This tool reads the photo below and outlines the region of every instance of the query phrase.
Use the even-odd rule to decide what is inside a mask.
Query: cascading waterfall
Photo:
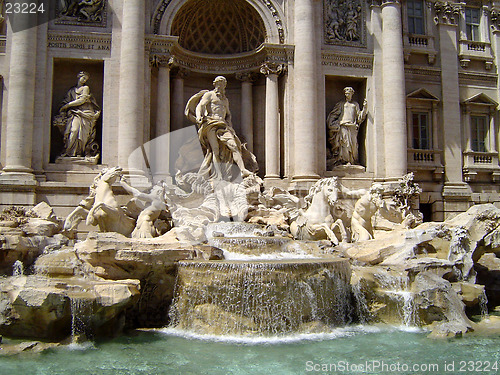
[[[481,316],[482,319],[487,319],[489,318],[488,307],[488,299],[485,290],[483,290],[481,294],[479,296],[479,304]]]
[[[329,326],[343,326],[349,321],[350,267],[347,261],[304,261],[184,261],[179,263],[175,295],[170,314],[171,326],[193,332],[226,335],[277,335],[323,329]]]
[[[403,325],[408,326],[413,326],[417,325],[417,321],[416,306],[415,306],[413,293],[409,289],[409,281],[407,275],[383,274],[376,274],[375,276],[380,286],[380,288],[390,299],[396,303],[397,308],[397,312],[401,317]]]
[[[352,292],[354,300],[354,306],[356,315],[358,319],[361,324],[365,324],[369,322],[371,314],[369,310],[368,304],[366,300],[365,292],[362,289],[361,283],[354,283],[351,287]]]
[[[23,276],[24,274],[24,265],[21,260],[16,260],[13,265],[13,271],[12,275],[15,276]]]
[[[90,339],[92,335],[91,331],[92,305],[87,299],[76,296],[72,296],[74,297],[70,297],[71,311],[71,334],[72,342],[75,343],[83,341]]]

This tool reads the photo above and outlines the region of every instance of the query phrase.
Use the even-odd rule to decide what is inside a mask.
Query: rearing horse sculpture
[[[342,189],[336,177],[331,177],[322,179],[317,182],[310,188],[309,193],[305,198],[307,205],[307,209],[303,210],[299,210],[299,215],[296,220],[290,224],[290,230],[294,238],[304,240],[318,240],[327,239],[337,244],[341,241],[348,241],[348,235],[341,219],[332,215],[332,211],[337,203]]]

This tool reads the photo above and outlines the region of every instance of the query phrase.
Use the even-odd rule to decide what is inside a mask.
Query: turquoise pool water
[[[195,338],[170,329],[142,332],[108,341],[85,345],[52,349],[41,354],[26,354],[10,357],[0,357],[0,374],[19,375],[91,374],[102,375],[121,374],[215,374],[353,374],[493,374],[500,373],[500,336],[479,337],[475,336],[445,340],[433,340],[426,338],[427,332],[386,327],[371,327],[356,326],[336,330],[329,334],[295,336],[284,339],[265,339],[245,340],[213,337]]]

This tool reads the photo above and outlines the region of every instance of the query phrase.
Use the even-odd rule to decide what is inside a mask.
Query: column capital
[[[279,75],[283,73],[285,71],[286,67],[285,65],[280,63],[267,62],[263,64],[262,64],[260,68],[260,73],[266,76],[271,75],[269,74]]]
[[[172,77],[175,79],[182,79],[186,78],[190,74],[189,70],[186,69],[175,65],[176,64],[169,64],[169,65],[172,70]]]
[[[378,3],[383,7],[389,5],[395,5],[399,6],[401,5],[401,1],[399,0],[380,0],[378,1],[373,1],[374,3]]]
[[[458,21],[460,17],[460,13],[462,9],[462,4],[445,1],[436,1],[434,4],[434,8],[436,16],[434,18],[436,25],[447,25],[456,26],[458,25]]]
[[[491,30],[492,28],[493,33],[497,33],[500,32],[500,8],[494,7],[490,12]]]
[[[240,81],[243,82],[249,82],[251,83],[256,81],[257,77],[257,73],[252,71],[250,71],[246,72],[236,73],[235,78]]]
[[[156,68],[161,67],[170,67],[169,61],[170,62],[171,57],[168,55],[155,54],[151,54],[149,58],[149,62],[151,66]]]

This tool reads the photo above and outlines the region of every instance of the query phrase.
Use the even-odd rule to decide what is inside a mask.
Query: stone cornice
[[[459,82],[477,83],[483,85],[488,84],[492,87],[496,87],[498,79],[497,74],[491,73],[481,73],[463,72],[459,72]]]
[[[413,66],[405,66],[405,73],[407,80],[412,78],[407,76],[414,76],[420,83],[423,78],[426,82],[430,82],[441,83],[441,70],[438,68],[429,67]]]
[[[436,16],[434,18],[435,23],[438,25],[451,25],[456,26],[458,25],[458,21],[460,17],[460,12],[462,8],[462,4],[455,3],[448,1],[436,1],[434,4],[434,8]]]
[[[341,53],[328,50],[321,50],[321,64],[324,66],[329,66],[347,68],[351,68],[369,70],[373,70],[373,55],[369,54]]]
[[[147,35],[146,40],[146,48],[150,53],[151,55],[166,56],[170,56],[171,52],[174,47],[178,42],[178,37],[165,36],[153,35]]]
[[[283,65],[283,70],[293,59],[293,46],[285,45],[263,44],[260,48],[255,51],[232,55],[212,55],[200,54],[185,50],[175,41],[164,37],[166,43],[159,53],[158,48],[155,52],[151,46],[151,55],[166,56],[171,56],[175,61],[174,65],[179,68],[183,68],[189,71],[217,74],[230,74],[240,72],[259,72],[262,65],[266,63],[272,66],[278,64]],[[155,62],[162,63],[162,58],[158,57],[149,57]],[[157,37],[151,37],[152,41]]]

